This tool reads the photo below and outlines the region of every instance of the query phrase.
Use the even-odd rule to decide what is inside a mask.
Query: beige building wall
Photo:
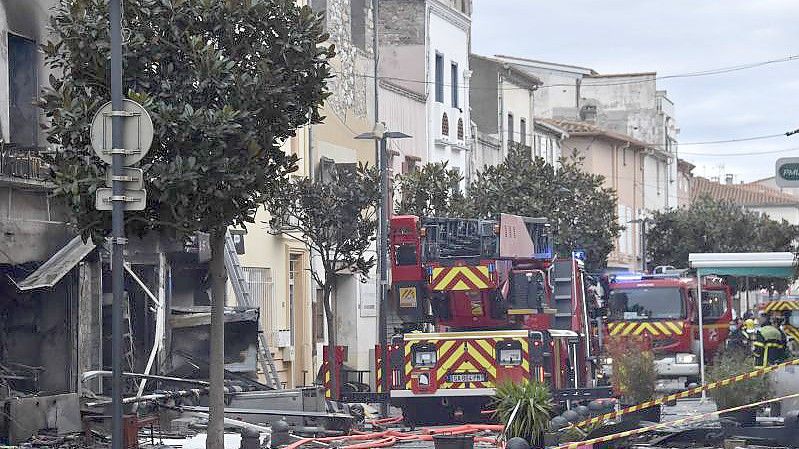
[[[585,157],[584,168],[587,172],[603,176],[605,180],[605,186],[612,188],[617,192],[618,198],[617,216],[619,224],[625,228],[615,243],[615,248],[608,258],[608,268],[641,269],[640,251],[641,245],[641,225],[635,221],[639,219],[642,208],[643,193],[642,186],[641,151],[622,142],[600,136],[573,136],[563,141],[563,146],[566,151],[577,150],[579,154]]]
[[[321,346],[325,341],[323,306],[317,299],[317,287],[310,275],[314,254],[309,254],[299,239],[282,235],[274,235],[268,224],[269,216],[265,210],[259,210],[254,224],[249,226],[245,241],[245,254],[239,256],[249,281],[251,291],[261,304],[261,329],[267,335],[280,377],[287,387],[293,387],[313,384],[321,361]],[[293,176],[316,176],[321,158],[331,159],[337,163],[362,163],[375,164],[375,141],[353,139],[358,134],[371,131],[374,126],[374,113],[373,80],[359,75],[372,72],[374,67],[370,48],[359,48],[353,43],[350,25],[350,6],[347,2],[331,1],[325,3],[328,32],[332,35],[329,42],[336,44],[337,56],[331,63],[331,71],[335,76],[328,81],[328,90],[333,93],[327,100],[320,114],[325,117],[323,123],[306,127],[284,145],[284,151],[296,154],[300,159],[300,170]],[[356,314],[357,300],[356,295],[338,293],[339,314]],[[340,332],[341,344],[353,346],[356,342],[345,340],[346,332]],[[371,38],[367,36],[366,43],[370,44]],[[297,4],[308,4],[305,0]]]

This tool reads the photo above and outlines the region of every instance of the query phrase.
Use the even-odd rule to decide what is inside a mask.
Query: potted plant
[[[654,356],[646,341],[642,338],[635,338],[628,335],[623,338],[612,339],[608,343],[608,352],[612,359],[613,372],[611,378],[611,382],[615,393],[619,396],[622,407],[634,405],[649,401],[654,398],[657,378],[654,361]],[[655,406],[625,415],[626,419],[660,422],[661,410],[660,406]]]
[[[506,381],[497,385],[493,405],[496,411],[494,415],[505,427],[505,435],[507,439],[518,437],[524,438],[534,447],[543,441],[542,435],[548,424],[553,406],[552,399],[549,387],[541,382],[525,380],[521,382]]]
[[[764,400],[770,396],[770,384],[767,376],[760,376],[750,379],[731,383],[725,386],[719,387],[708,392],[709,396],[714,399],[718,410],[732,408]],[[717,381],[755,370],[754,362],[749,354],[744,351],[723,351],[714,360],[712,365],[707,370],[707,382],[713,382]],[[754,426],[756,422],[756,408],[750,408],[734,412],[721,414],[722,424],[731,420],[743,426]]]

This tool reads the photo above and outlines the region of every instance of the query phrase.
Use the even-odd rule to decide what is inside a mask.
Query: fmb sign
[[[799,157],[790,157],[788,158],[781,158],[776,161],[776,172],[775,181],[778,187],[791,187],[795,188],[799,187]]]

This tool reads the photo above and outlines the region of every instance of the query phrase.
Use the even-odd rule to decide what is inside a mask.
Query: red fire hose
[[[461,435],[485,431],[500,432],[505,428],[501,425],[479,424],[466,424],[458,426],[445,428],[430,428],[424,429],[419,433],[409,433],[392,430],[370,433],[358,432],[352,435],[315,438],[304,438],[286,447],[286,449],[297,449],[308,443],[317,442],[323,443],[337,441],[350,441],[358,443],[342,446],[342,449],[354,449],[385,448],[390,447],[399,442],[418,441],[431,441],[435,435]],[[496,438],[475,436],[475,441],[497,444]],[[388,418],[380,422],[390,422]]]

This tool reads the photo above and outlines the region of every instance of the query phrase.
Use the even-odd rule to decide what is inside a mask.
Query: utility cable
[[[620,81],[601,83],[602,82],[582,84],[584,88],[593,87],[614,86],[643,83],[653,81],[670,79],[689,78],[718,75],[760,67],[773,64],[795,61],[799,60],[799,55],[792,55],[787,57],[733,66],[723,67],[694,72],[690,72],[659,76],[653,73],[651,78]],[[393,81],[429,85],[436,85],[436,81],[430,81],[390,76],[377,76],[379,80]],[[562,83],[535,85],[535,89],[559,87],[575,87],[576,84]],[[493,90],[497,90],[497,85],[487,86],[478,86],[470,85],[468,89]],[[502,87],[501,90],[532,90],[532,87]],[[355,76],[374,79],[375,75],[371,74],[355,73]],[[582,78],[588,80],[597,79],[603,76],[593,77],[589,75]],[[442,83],[438,85],[448,88],[453,87],[453,84],[446,84]],[[339,75],[345,74],[342,72],[333,71],[332,73]],[[459,89],[465,89],[465,86],[455,85]],[[622,78],[625,74],[616,75]]]

